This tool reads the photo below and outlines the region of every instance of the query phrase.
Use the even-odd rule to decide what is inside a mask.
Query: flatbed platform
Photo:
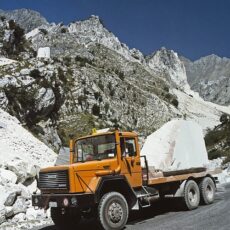
[[[194,168],[179,170],[170,171],[166,172],[161,172],[151,171],[151,169],[148,173],[148,185],[155,185],[160,184],[173,182],[186,180],[187,179],[191,177],[195,178],[204,177],[209,174],[211,174],[206,168],[200,167],[198,168]]]

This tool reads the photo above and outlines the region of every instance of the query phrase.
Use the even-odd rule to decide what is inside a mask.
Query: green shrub
[[[205,136],[205,142],[207,146],[211,146],[215,144],[216,144],[222,140],[225,136],[226,135],[224,130],[211,130],[213,131],[208,131],[206,135]]]
[[[112,83],[110,81],[108,84],[108,88],[111,92],[112,88]]]
[[[15,56],[19,54],[21,52],[25,51],[25,47],[26,41],[24,35],[24,29],[23,29],[18,25],[13,21],[15,20],[10,20],[9,23],[9,29],[13,31],[13,35],[7,42],[3,42],[3,46],[2,48],[5,53],[10,57],[12,57],[16,58]]]
[[[169,87],[168,86],[164,86],[163,90],[164,88],[164,91],[169,92]]]
[[[94,96],[96,100],[98,100],[100,96],[100,93],[98,92],[94,92]]]
[[[43,33],[45,35],[49,34],[47,33],[49,32],[45,29],[41,28],[39,29],[41,33]]]
[[[220,118],[220,122],[223,124],[225,124],[229,122],[229,115],[225,114],[222,114]]]
[[[65,28],[61,28],[61,33],[66,33],[67,31],[67,29]]]
[[[82,107],[84,101],[85,103],[87,99],[87,96],[83,95],[80,95],[78,98],[78,102]]]
[[[175,97],[172,101],[172,103],[177,109],[179,104],[179,103],[177,99]]]
[[[226,156],[225,161],[224,159],[223,164],[229,163],[230,161],[230,151]]]
[[[63,59],[65,65],[69,67],[71,64],[71,57],[65,56]]]
[[[87,62],[88,64],[92,65],[92,61],[85,57],[82,57],[77,55],[75,58],[75,61],[78,63],[80,63],[78,64],[82,67],[86,65]]]
[[[104,85],[101,80],[99,80],[98,85],[99,88],[103,91],[104,91]]]
[[[111,89],[110,91],[110,95],[112,98],[115,94],[115,89]]]
[[[38,69],[34,69],[30,71],[30,76],[35,79],[37,79],[41,78],[41,75],[39,70]]]
[[[218,150],[213,150],[209,152],[208,151],[208,156],[209,160],[212,160],[218,158],[222,156],[222,153]]]
[[[8,25],[9,23],[9,28],[10,30],[14,30],[16,26],[16,24],[14,20],[9,20]]]
[[[115,70],[115,72],[122,81],[124,80],[124,73],[118,70]]]
[[[83,91],[84,95],[89,95],[89,92],[85,87]]]
[[[7,19],[6,18],[5,16],[0,16],[1,21],[3,22]]]
[[[67,80],[64,72],[62,68],[60,67],[58,67],[58,77],[63,83],[67,83]]]
[[[92,114],[96,116],[99,116],[100,114],[100,107],[96,104],[94,104],[92,108]]]
[[[105,104],[105,112],[107,113],[109,110],[110,105],[107,101]]]

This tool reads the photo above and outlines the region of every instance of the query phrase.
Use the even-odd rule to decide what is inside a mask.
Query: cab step
[[[136,193],[139,203],[142,208],[149,207],[151,206],[150,202],[150,198],[152,194],[148,192],[144,186],[142,186],[140,190],[139,189],[137,193]]]

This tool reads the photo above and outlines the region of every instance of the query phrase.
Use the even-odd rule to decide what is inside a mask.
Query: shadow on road
[[[155,200],[149,208],[145,208],[142,210],[138,211],[134,211],[130,213],[130,215],[128,223],[130,225],[135,225],[135,223],[149,219],[153,218],[156,216],[164,214],[171,212],[178,212],[183,211],[185,210],[185,206],[183,204],[182,198],[166,198],[163,200]]]
[[[175,212],[184,211],[185,209],[182,202],[181,198],[166,198],[163,200],[158,200],[154,201],[150,207],[139,211],[131,211],[130,216],[128,221],[128,225],[134,225],[139,222],[147,220],[159,215],[165,214],[169,212]],[[82,222],[78,227],[78,229],[84,230],[93,229],[100,229],[98,226],[97,221],[93,219],[89,220],[83,221]],[[46,227],[39,229],[41,230],[56,230],[55,226],[48,226]]]

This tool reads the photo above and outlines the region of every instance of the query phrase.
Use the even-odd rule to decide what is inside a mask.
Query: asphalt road
[[[163,201],[155,201],[151,207],[141,211],[131,213],[129,220],[125,229],[128,230],[141,230],[139,229],[148,230],[204,230],[230,230],[230,184],[227,184],[222,191],[217,192],[215,200],[213,204],[205,206],[201,206],[197,209],[192,211],[185,211],[181,203],[180,199],[175,199],[168,198]],[[81,230],[94,229],[96,230],[96,222],[93,220],[82,223],[77,229]],[[39,228],[33,228],[33,230],[56,230],[55,226],[44,226]]]

